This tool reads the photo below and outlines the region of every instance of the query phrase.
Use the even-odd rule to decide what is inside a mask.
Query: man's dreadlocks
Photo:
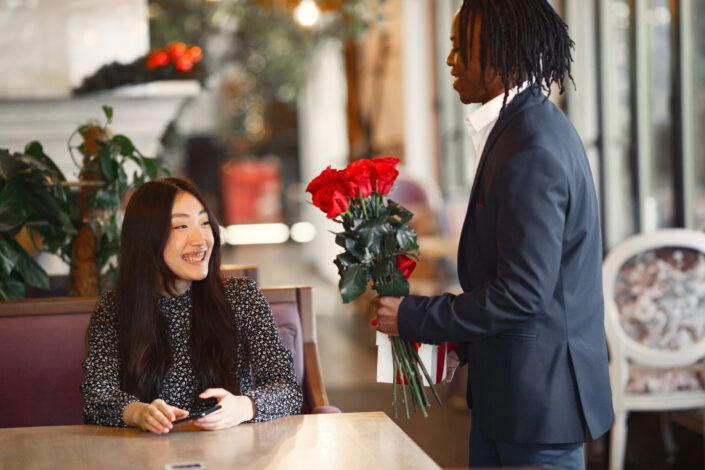
[[[481,84],[485,86],[484,73],[489,59],[489,65],[499,73],[505,88],[505,101],[510,87],[528,81],[540,86],[550,94],[550,83],[558,84],[561,95],[565,90],[565,75],[574,81],[569,69],[572,61],[571,50],[575,46],[568,34],[566,25],[546,0],[464,0],[461,8],[459,22],[459,46],[464,63],[468,64],[468,55],[471,50],[476,18],[480,15],[480,63],[482,74]]]

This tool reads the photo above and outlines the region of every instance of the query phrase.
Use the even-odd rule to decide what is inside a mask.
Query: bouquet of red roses
[[[414,269],[418,258],[417,234],[408,224],[414,214],[385,196],[391,191],[399,173],[396,166],[401,160],[391,157],[380,158],[357,160],[342,170],[327,168],[308,185],[306,191],[312,194],[312,202],[330,218],[342,223],[343,231],[336,234],[335,242],[345,250],[334,259],[340,275],[339,288],[344,303],[350,302],[362,294],[370,283],[379,296],[404,296],[409,294],[408,277]],[[400,378],[393,381],[394,416],[397,417],[397,381],[401,382],[406,416],[409,419],[409,401],[414,409],[418,405],[425,417],[430,403],[423,385],[423,375],[430,385],[436,400],[441,404],[440,399],[426,368],[419,358],[416,344],[391,336],[394,377]]]

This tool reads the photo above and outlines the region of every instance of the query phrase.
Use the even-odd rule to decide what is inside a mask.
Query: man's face
[[[484,103],[504,92],[504,85],[496,71],[487,64],[485,71],[485,84],[481,84],[482,73],[480,63],[480,38],[481,16],[477,14],[474,28],[471,49],[468,55],[468,64],[463,63],[460,47],[460,34],[469,35],[470,31],[470,25],[466,31],[459,31],[460,9],[455,13],[451,29],[451,36],[452,48],[447,58],[446,64],[451,67],[451,74],[455,79],[453,86],[458,93],[460,99],[464,104],[477,103]]]

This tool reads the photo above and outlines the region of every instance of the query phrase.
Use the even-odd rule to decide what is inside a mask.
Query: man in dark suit
[[[583,445],[588,432],[594,439],[609,430],[613,417],[604,326],[601,276],[602,254],[597,201],[588,161],[579,137],[563,113],[542,94],[555,82],[563,93],[565,76],[569,76],[572,42],[561,19],[545,0],[465,0],[453,19],[452,46],[447,62],[455,79],[454,86],[462,102],[484,104],[465,119],[479,158],[458,253],[458,274],[463,291],[461,295],[382,297],[377,305],[378,327],[382,332],[421,342],[459,341],[459,347],[448,359],[468,365],[467,401],[472,410],[469,456],[471,466],[528,465],[554,464],[563,468],[584,468]]]

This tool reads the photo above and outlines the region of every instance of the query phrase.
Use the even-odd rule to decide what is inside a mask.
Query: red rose
[[[350,164],[342,173],[342,179],[347,191],[347,195],[351,198],[356,198],[360,196],[364,198],[369,196],[374,190],[372,183],[372,178],[374,169],[374,165],[370,159],[360,159]]]
[[[381,158],[376,158],[372,160],[374,167],[374,172],[373,185],[376,187],[378,194],[383,195],[388,194],[392,188],[395,181],[399,174],[399,173],[395,166],[401,161],[399,159],[392,157],[385,157]]]
[[[414,270],[416,266],[416,262],[415,260],[404,255],[397,255],[396,258],[397,264],[397,268],[402,271],[407,280]]]
[[[164,51],[159,49],[155,49],[149,54],[146,60],[146,65],[148,69],[152,70],[165,65],[169,64],[169,55]]]
[[[329,166],[318,176],[311,181],[305,190],[312,194],[312,200],[314,205],[326,213],[328,218],[333,218],[348,210],[349,204],[344,185],[341,178],[340,171],[333,169]]]
[[[180,42],[181,43],[173,43],[168,45],[166,49],[172,61],[177,61],[180,57],[184,55],[187,49],[185,44]]]

